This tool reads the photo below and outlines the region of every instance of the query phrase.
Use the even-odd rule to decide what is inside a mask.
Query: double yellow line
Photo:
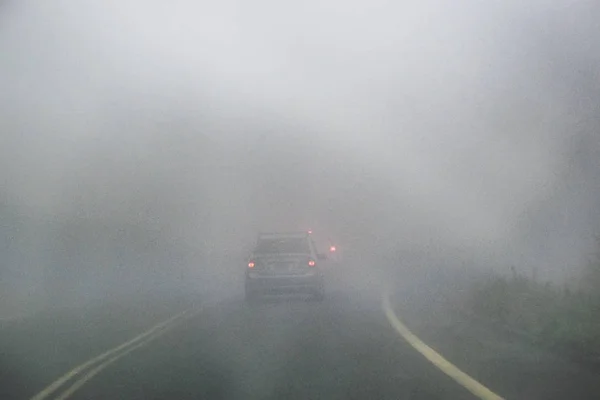
[[[183,321],[196,315],[199,311],[193,312],[189,309],[179,313],[168,319],[154,326],[143,333],[120,345],[101,354],[74,368],[59,378],[30,399],[33,400],[43,400],[47,399],[60,389],[62,389],[70,382],[72,383],[65,389],[54,397],[55,400],[64,400],[68,398],[86,383],[103,370],[121,358],[133,351],[148,344],[164,334],[178,325]]]

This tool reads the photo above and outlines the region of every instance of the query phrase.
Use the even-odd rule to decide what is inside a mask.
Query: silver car
[[[245,284],[245,295],[247,300],[254,300],[263,295],[268,294],[295,293],[304,293],[312,295],[316,299],[321,301],[324,297],[324,289],[323,276],[318,262],[326,257],[318,253],[309,233],[299,232],[301,233],[267,233],[259,234],[256,246],[247,264]]]

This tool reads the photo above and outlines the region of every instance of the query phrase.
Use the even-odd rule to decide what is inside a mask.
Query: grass
[[[528,337],[538,344],[580,361],[591,362],[600,366],[600,297],[587,292],[576,292],[549,284],[543,284],[526,277],[513,273],[512,277],[492,276],[472,287],[467,293],[467,299],[463,304],[469,313],[479,318],[497,323]]]

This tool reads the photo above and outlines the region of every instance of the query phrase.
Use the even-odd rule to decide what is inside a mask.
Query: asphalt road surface
[[[115,360],[63,398],[82,399],[360,399],[472,399],[476,397],[432,364],[412,347],[392,328],[381,307],[381,299],[374,291],[370,294],[348,287],[330,290],[326,301],[318,302],[296,297],[271,299],[255,304],[246,304],[240,296],[218,301],[205,301],[192,297],[160,302],[149,307],[147,302],[99,305],[91,308],[66,310],[1,325],[0,399],[30,398],[74,367],[138,335],[157,323],[185,309],[192,309],[172,327],[142,346],[122,355],[127,347],[115,353]],[[416,333],[460,368],[503,397],[529,399],[600,398],[600,376],[507,338],[495,337],[494,333],[438,317],[419,317],[427,307],[419,307],[413,295],[410,302],[397,301],[398,309],[414,305],[405,315]],[[70,379],[47,398],[57,398],[89,371],[94,365]]]

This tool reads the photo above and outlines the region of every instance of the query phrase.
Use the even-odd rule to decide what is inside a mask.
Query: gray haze
[[[0,7],[0,208],[3,275],[45,296],[99,295],[116,287],[149,287],[179,280],[213,289],[231,280],[240,283],[242,261],[258,230],[315,229],[337,239],[347,254],[368,261],[374,274],[393,272],[395,263],[424,255],[441,263],[464,263],[488,270],[514,265],[528,273],[535,268],[543,279],[572,279],[589,258],[600,223],[600,61],[599,6],[593,1],[386,2],[382,1],[245,2],[79,1],[4,1]]]

